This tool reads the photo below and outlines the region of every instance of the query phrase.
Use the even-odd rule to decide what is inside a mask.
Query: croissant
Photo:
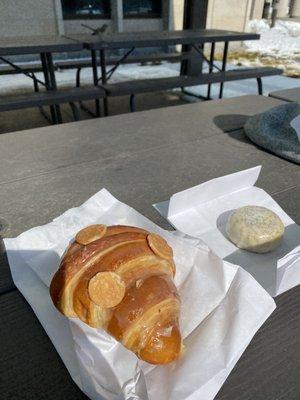
[[[175,267],[172,249],[162,237],[139,228],[126,226],[117,226],[91,225],[79,231],[63,256],[58,270],[53,277],[50,287],[50,295],[55,306],[61,313],[70,318],[77,317],[91,327],[104,329],[141,359],[153,364],[165,364],[173,361],[179,357],[182,347],[182,341],[178,322],[180,310],[180,299],[173,281],[175,273]]]

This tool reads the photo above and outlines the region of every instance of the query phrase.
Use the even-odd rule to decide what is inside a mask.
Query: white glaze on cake
[[[250,251],[260,253],[265,253],[272,250],[278,246],[284,233],[284,226],[280,218],[272,211],[264,207],[250,205],[235,210],[230,216],[227,222],[226,231],[229,238],[237,247]]]

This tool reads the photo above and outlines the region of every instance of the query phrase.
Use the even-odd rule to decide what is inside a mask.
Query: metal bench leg
[[[47,113],[42,106],[38,106],[38,107],[40,111],[43,116],[48,122],[53,123],[53,122]],[[32,75],[34,86],[34,90],[36,93],[40,91],[39,90],[38,80],[33,72]]]
[[[263,95],[263,89],[262,80],[259,76],[257,79],[258,89],[258,93],[259,95]]]
[[[223,73],[224,72],[226,71],[227,57],[228,53],[228,49],[229,43],[227,42],[225,42],[223,54],[222,67],[221,69]],[[223,82],[220,84],[219,99],[222,99],[223,95],[224,82]]]
[[[135,112],[136,111],[135,102],[135,96],[136,95],[132,94],[130,96],[130,110],[131,112]]]
[[[81,68],[78,68],[76,72],[76,87],[80,87],[80,80]]]
[[[45,81],[45,85],[47,90],[50,90],[51,87],[50,82],[49,73],[47,65],[46,53],[41,53],[40,55],[43,71]],[[50,110],[52,122],[53,124],[57,124],[58,122],[56,111],[54,105],[50,105]],[[44,116],[46,115],[42,112],[42,113]]]
[[[46,53],[46,60],[49,73],[50,89],[51,90],[55,90],[56,92],[57,88],[55,74],[54,66],[53,64],[52,53]],[[57,122],[60,123],[62,123],[62,117],[60,108],[61,107],[57,104],[54,105],[55,109],[57,118]]]
[[[79,110],[75,104],[74,102],[69,102],[69,104],[72,110],[73,116],[75,121],[79,121],[80,119],[80,115]]]
[[[94,85],[97,86],[98,84],[98,78],[97,61],[97,57],[96,52],[97,51],[93,50],[91,52],[92,63],[93,73],[93,77]],[[95,102],[96,116],[99,117],[101,116],[100,106],[100,102],[99,99],[96,99]]]
[[[105,51],[104,49],[101,49],[99,53],[100,53],[100,58],[101,76],[101,80],[103,85],[105,85],[107,82],[106,66]],[[108,104],[108,98],[106,97],[103,98],[104,116],[108,116],[109,115]]]
[[[212,73],[213,71],[213,67],[215,51],[215,42],[211,43],[211,50],[210,54],[209,73]],[[207,100],[210,100],[211,98],[211,84],[208,84],[207,91]]]
[[[38,82],[34,73],[32,74],[33,76],[34,90],[35,92],[39,92],[39,89]]]

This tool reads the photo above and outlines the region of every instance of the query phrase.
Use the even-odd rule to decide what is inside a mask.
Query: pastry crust
[[[92,327],[105,329],[125,346],[142,359],[154,364],[164,364],[172,361],[179,357],[182,346],[182,342],[178,322],[180,310],[180,300],[173,279],[175,272],[175,267],[172,250],[165,240],[156,234],[152,234],[140,228],[121,226],[114,226],[95,225],[85,228],[76,234],[75,241],[69,246],[62,258],[60,266],[53,278],[50,287],[50,294],[54,304],[58,310],[68,317],[77,317]]]

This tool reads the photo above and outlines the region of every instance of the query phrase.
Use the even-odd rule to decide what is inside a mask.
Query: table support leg
[[[57,90],[57,86],[56,81],[54,67],[53,63],[52,54],[50,53],[46,53],[46,58],[49,72],[49,76],[50,80],[51,90]],[[55,108],[57,116],[58,123],[62,123],[62,117],[60,107],[59,105],[55,105]]]
[[[78,121],[80,120],[80,116],[79,111],[74,102],[69,102],[69,104],[71,108],[73,115],[74,121]]]
[[[212,73],[213,71],[213,66],[215,50],[215,42],[213,42],[212,44],[211,42],[211,47],[209,68],[209,73]],[[211,98],[211,84],[208,84],[207,97],[208,100],[212,99]]]
[[[258,89],[258,93],[259,95],[263,95],[263,89],[262,80],[259,76],[257,79]]]
[[[221,69],[224,73],[226,69],[227,60],[228,50],[229,42],[225,42],[223,54],[222,68]],[[223,91],[224,83],[223,81],[220,85],[219,98],[221,99],[223,96]]]
[[[130,110],[131,112],[135,112],[136,109],[135,104],[135,96],[136,95],[132,94],[130,96]]]
[[[45,83],[46,90],[50,90],[50,82],[48,70],[47,65],[46,53],[40,53],[40,57],[42,66]],[[50,106],[50,110],[52,122],[53,124],[57,124],[58,122],[58,121],[55,108],[54,106]]]
[[[93,77],[94,85],[97,86],[98,86],[98,79],[97,60],[96,50],[91,50],[92,65],[93,73]],[[96,116],[99,117],[101,116],[100,104],[100,100],[98,99],[95,100]]]
[[[101,76],[102,84],[106,84],[107,82],[106,68],[105,51],[106,50],[102,49],[100,51],[100,60],[101,72]],[[108,100],[106,96],[103,100],[104,108],[104,115],[107,116],[108,116]]]

